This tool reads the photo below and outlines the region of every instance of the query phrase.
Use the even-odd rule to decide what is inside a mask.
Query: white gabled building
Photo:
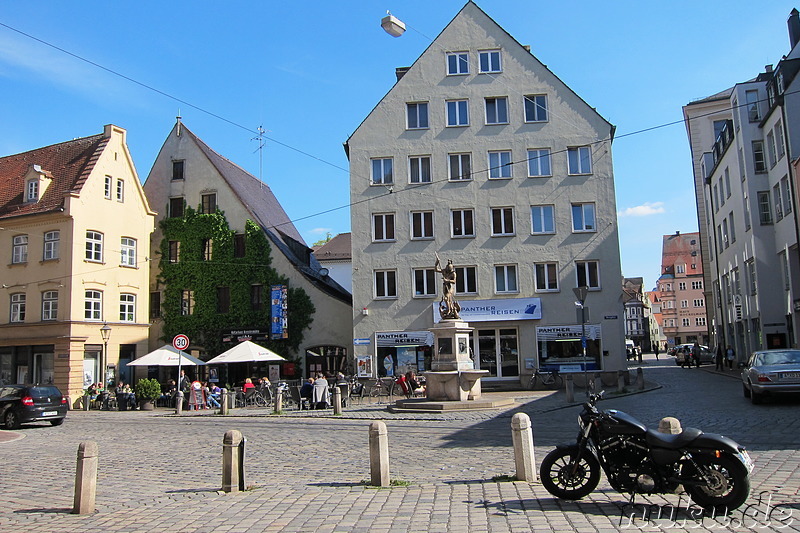
[[[397,69],[397,81],[344,145],[350,161],[355,356],[361,369],[398,372],[406,368],[429,369],[431,339],[427,332],[438,319],[438,306],[441,296],[440,277],[434,270],[435,252],[443,263],[452,260],[457,269],[457,292],[462,318],[475,328],[471,343],[476,367],[490,371],[490,380],[524,382],[535,366],[558,366],[564,371],[582,369],[581,326],[572,289],[588,285],[586,329],[589,368],[615,371],[625,367],[623,310],[620,286],[621,274],[611,150],[614,128],[480,8],[470,0],[410,68]]]

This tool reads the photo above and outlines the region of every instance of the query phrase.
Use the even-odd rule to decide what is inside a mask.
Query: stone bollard
[[[341,415],[342,413],[341,390],[338,386],[335,386],[332,391],[333,415]]]
[[[220,406],[222,415],[227,415],[229,411],[228,398],[228,393],[227,389],[223,388],[222,387],[220,397]]]
[[[176,405],[175,407],[177,416],[182,414],[183,406],[183,400],[184,396],[182,391],[178,391],[176,397]]]
[[[98,461],[99,452],[97,443],[93,441],[80,442],[77,454],[76,478],[75,480],[73,514],[87,514],[94,513],[95,509],[96,489]]]
[[[524,413],[517,413],[512,418],[512,438],[517,480],[532,482],[537,480],[532,429],[532,425],[529,416]]]
[[[227,396],[227,401],[229,410],[236,408],[236,391],[228,391]]]
[[[643,390],[644,388],[644,384],[643,369],[640,367],[637,368],[637,373],[636,377],[635,386],[638,390]]]
[[[376,486],[385,487],[390,485],[389,470],[388,433],[387,428],[385,423],[381,421],[374,421],[370,424],[369,433],[369,449],[370,459],[371,485]]]
[[[240,454],[243,437],[240,431],[236,430],[230,430],[225,433],[223,440],[223,455],[222,488],[223,492],[238,492],[243,479],[239,477],[242,472],[241,463],[243,459]]]
[[[566,401],[568,403],[574,403],[574,385],[573,376],[570,374],[568,374],[565,379],[565,383]]]
[[[278,413],[282,412],[283,408],[283,389],[279,387],[276,391],[274,403],[274,413]]]
[[[679,420],[673,417],[665,417],[660,420],[658,428],[658,432],[668,434],[678,434],[682,433],[682,428]]]
[[[617,387],[620,392],[625,390],[625,371],[619,370],[618,373],[618,383]]]

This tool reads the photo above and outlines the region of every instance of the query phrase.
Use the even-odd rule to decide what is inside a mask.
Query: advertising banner
[[[541,298],[525,298],[459,301],[461,308],[460,314],[461,319],[467,322],[503,321],[516,320],[529,320],[542,319]],[[440,322],[439,302],[433,302],[432,307],[433,311],[434,323]]]
[[[284,285],[271,285],[271,323],[270,336],[272,340],[280,339],[284,339],[288,338],[288,308],[287,287]]]

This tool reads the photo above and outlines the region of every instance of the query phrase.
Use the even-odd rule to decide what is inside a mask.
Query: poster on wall
[[[416,371],[416,347],[397,347],[397,365],[398,373],[404,374],[410,370]]]
[[[279,339],[284,339],[288,338],[288,288],[284,285],[271,285],[271,323],[270,338],[274,340]]]
[[[373,377],[372,360],[372,355],[359,355],[356,357],[357,365],[357,371],[358,377]]]

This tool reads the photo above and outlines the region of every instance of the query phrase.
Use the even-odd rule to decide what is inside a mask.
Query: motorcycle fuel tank
[[[633,417],[621,411],[611,409],[604,412],[607,416],[602,420],[602,431],[613,434],[624,434],[635,435],[644,434],[647,430],[646,426]]]

